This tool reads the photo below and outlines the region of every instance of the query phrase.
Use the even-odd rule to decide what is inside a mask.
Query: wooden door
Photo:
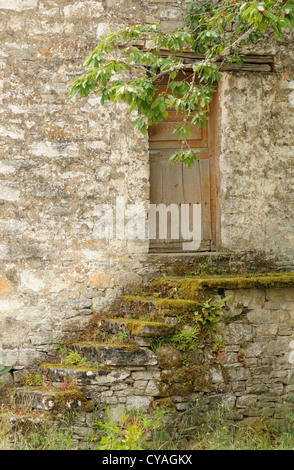
[[[153,208],[162,205],[171,209],[161,219],[157,212],[156,229],[149,232],[150,245],[149,252],[172,252],[195,251],[195,246],[184,242],[188,240],[183,236],[182,228],[186,223],[186,233],[193,233],[193,209],[201,210],[201,217],[198,210],[198,215],[201,219],[201,227],[199,226],[201,242],[197,244],[197,251],[210,251],[215,249],[216,239],[216,200],[217,196],[216,163],[217,140],[216,135],[216,92],[214,100],[211,104],[210,118],[205,129],[200,129],[194,126],[189,141],[190,147],[199,150],[198,158],[191,169],[181,163],[173,164],[169,159],[176,149],[180,149],[181,145],[177,137],[177,133],[173,133],[174,127],[180,123],[180,117],[173,109],[169,110],[168,117],[160,123],[149,127],[150,182],[150,204]],[[179,217],[180,231],[173,230],[172,219],[178,213]],[[167,81],[160,84],[159,92],[166,88]],[[167,227],[159,227],[164,223]]]

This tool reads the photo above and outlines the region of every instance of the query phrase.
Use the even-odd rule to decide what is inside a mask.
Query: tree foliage
[[[104,37],[92,53],[85,59],[86,74],[73,81],[70,93],[71,98],[77,93],[82,97],[86,97],[91,92],[101,94],[101,105],[108,101],[115,102],[121,99],[128,105],[130,112],[137,111],[132,125],[146,135],[149,124],[156,124],[165,119],[169,108],[174,108],[184,119],[175,129],[182,144],[181,149],[172,155],[171,160],[175,163],[181,159],[190,168],[197,157],[197,150],[189,148],[188,140],[191,134],[191,124],[204,128],[209,117],[210,105],[217,83],[221,78],[221,67],[234,62],[242,65],[242,47],[261,40],[265,37],[272,36],[274,40],[280,39],[285,31],[294,28],[294,0],[219,0],[215,2],[199,2],[194,0],[189,6],[181,28],[173,33],[164,33],[160,25],[142,25],[126,26]],[[159,81],[168,75],[168,85],[164,91],[156,93]],[[194,51],[195,57],[188,59],[184,56],[183,51]],[[184,79],[179,79],[180,72],[184,74]]]

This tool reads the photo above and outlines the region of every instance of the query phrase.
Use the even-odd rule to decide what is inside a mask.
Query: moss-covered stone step
[[[166,316],[176,316],[181,314],[185,314],[192,313],[198,310],[201,306],[201,301],[193,299],[194,300],[180,298],[162,297],[152,297],[144,298],[146,297],[128,295],[123,297],[126,307],[127,311],[132,311],[136,310],[143,315],[144,309],[146,313],[151,311],[155,311],[164,318]],[[174,295],[178,294],[175,290]]]
[[[60,411],[84,409],[86,405],[86,400],[84,394],[79,390],[75,388],[74,389],[64,390],[50,387],[49,389],[42,387],[37,388],[27,387],[21,387],[19,388],[12,389],[10,393],[13,404],[26,409],[31,410],[56,411]]]
[[[294,273],[288,272],[286,273],[269,273],[233,275],[196,276],[179,278],[171,277],[158,278],[151,283],[150,287],[161,296],[175,296],[179,299],[193,300],[200,302],[206,296],[207,298],[207,292],[213,292],[217,293],[218,289],[224,289],[229,290],[238,289],[263,288],[269,288],[294,287]]]
[[[146,347],[140,347],[134,344],[113,344],[89,342],[76,342],[70,346],[89,361],[101,364],[105,366],[138,366],[157,365],[157,356]]]
[[[111,319],[106,318],[101,320],[101,327],[105,330],[110,333],[115,334],[124,330],[128,334],[132,337],[140,337],[144,338],[157,337],[163,337],[172,334],[176,328],[174,326],[167,323],[151,321],[138,320],[134,319],[117,318]]]

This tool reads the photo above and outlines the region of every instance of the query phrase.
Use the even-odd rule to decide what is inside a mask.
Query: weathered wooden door
[[[156,212],[156,230],[149,231],[150,247],[150,252],[172,252],[195,251],[195,247],[190,243],[183,243],[187,240],[185,233],[193,234],[193,225],[196,213],[202,222],[199,227],[201,242],[197,244],[197,251],[210,251],[215,249],[216,237],[216,204],[217,196],[216,163],[217,138],[216,133],[216,95],[211,105],[210,116],[206,129],[200,129],[194,126],[189,141],[190,148],[199,149],[199,156],[193,167],[189,168],[181,163],[173,164],[169,159],[176,149],[180,149],[181,144],[178,140],[177,133],[173,133],[175,126],[179,124],[181,118],[174,109],[170,109],[167,118],[157,125],[150,125],[149,131],[150,179],[150,205],[154,208],[160,205],[172,209],[168,211],[160,218],[160,214]],[[178,209],[180,230],[173,230],[173,225],[177,214],[176,205]],[[167,85],[167,81],[160,84],[159,92],[165,90]]]

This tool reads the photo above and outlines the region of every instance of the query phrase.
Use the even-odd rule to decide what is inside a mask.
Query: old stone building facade
[[[0,62],[1,118],[0,131],[0,325],[1,362],[17,366],[29,365],[38,360],[43,361],[48,351],[65,335],[81,332],[85,328],[93,310],[105,309],[130,286],[136,286],[172,265],[195,261],[195,254],[150,254],[148,240],[132,240],[116,237],[106,240],[99,236],[99,208],[101,204],[111,204],[119,212],[118,202],[124,198],[126,205],[139,204],[146,208],[149,200],[149,163],[148,138],[133,130],[128,112],[123,104],[100,106],[98,97],[68,99],[68,93],[72,80],[83,72],[83,60],[94,48],[102,35],[126,24],[160,22],[166,29],[173,29],[181,19],[186,2],[175,0],[118,0],[16,0],[12,1],[0,0],[1,43]],[[240,257],[250,263],[262,263],[270,269],[290,271],[293,267],[293,217],[294,51],[292,36],[288,35],[278,42],[269,41],[255,47],[254,53],[266,57],[260,69],[224,72],[219,88],[217,106],[217,224],[218,232],[214,254],[226,253]]]

